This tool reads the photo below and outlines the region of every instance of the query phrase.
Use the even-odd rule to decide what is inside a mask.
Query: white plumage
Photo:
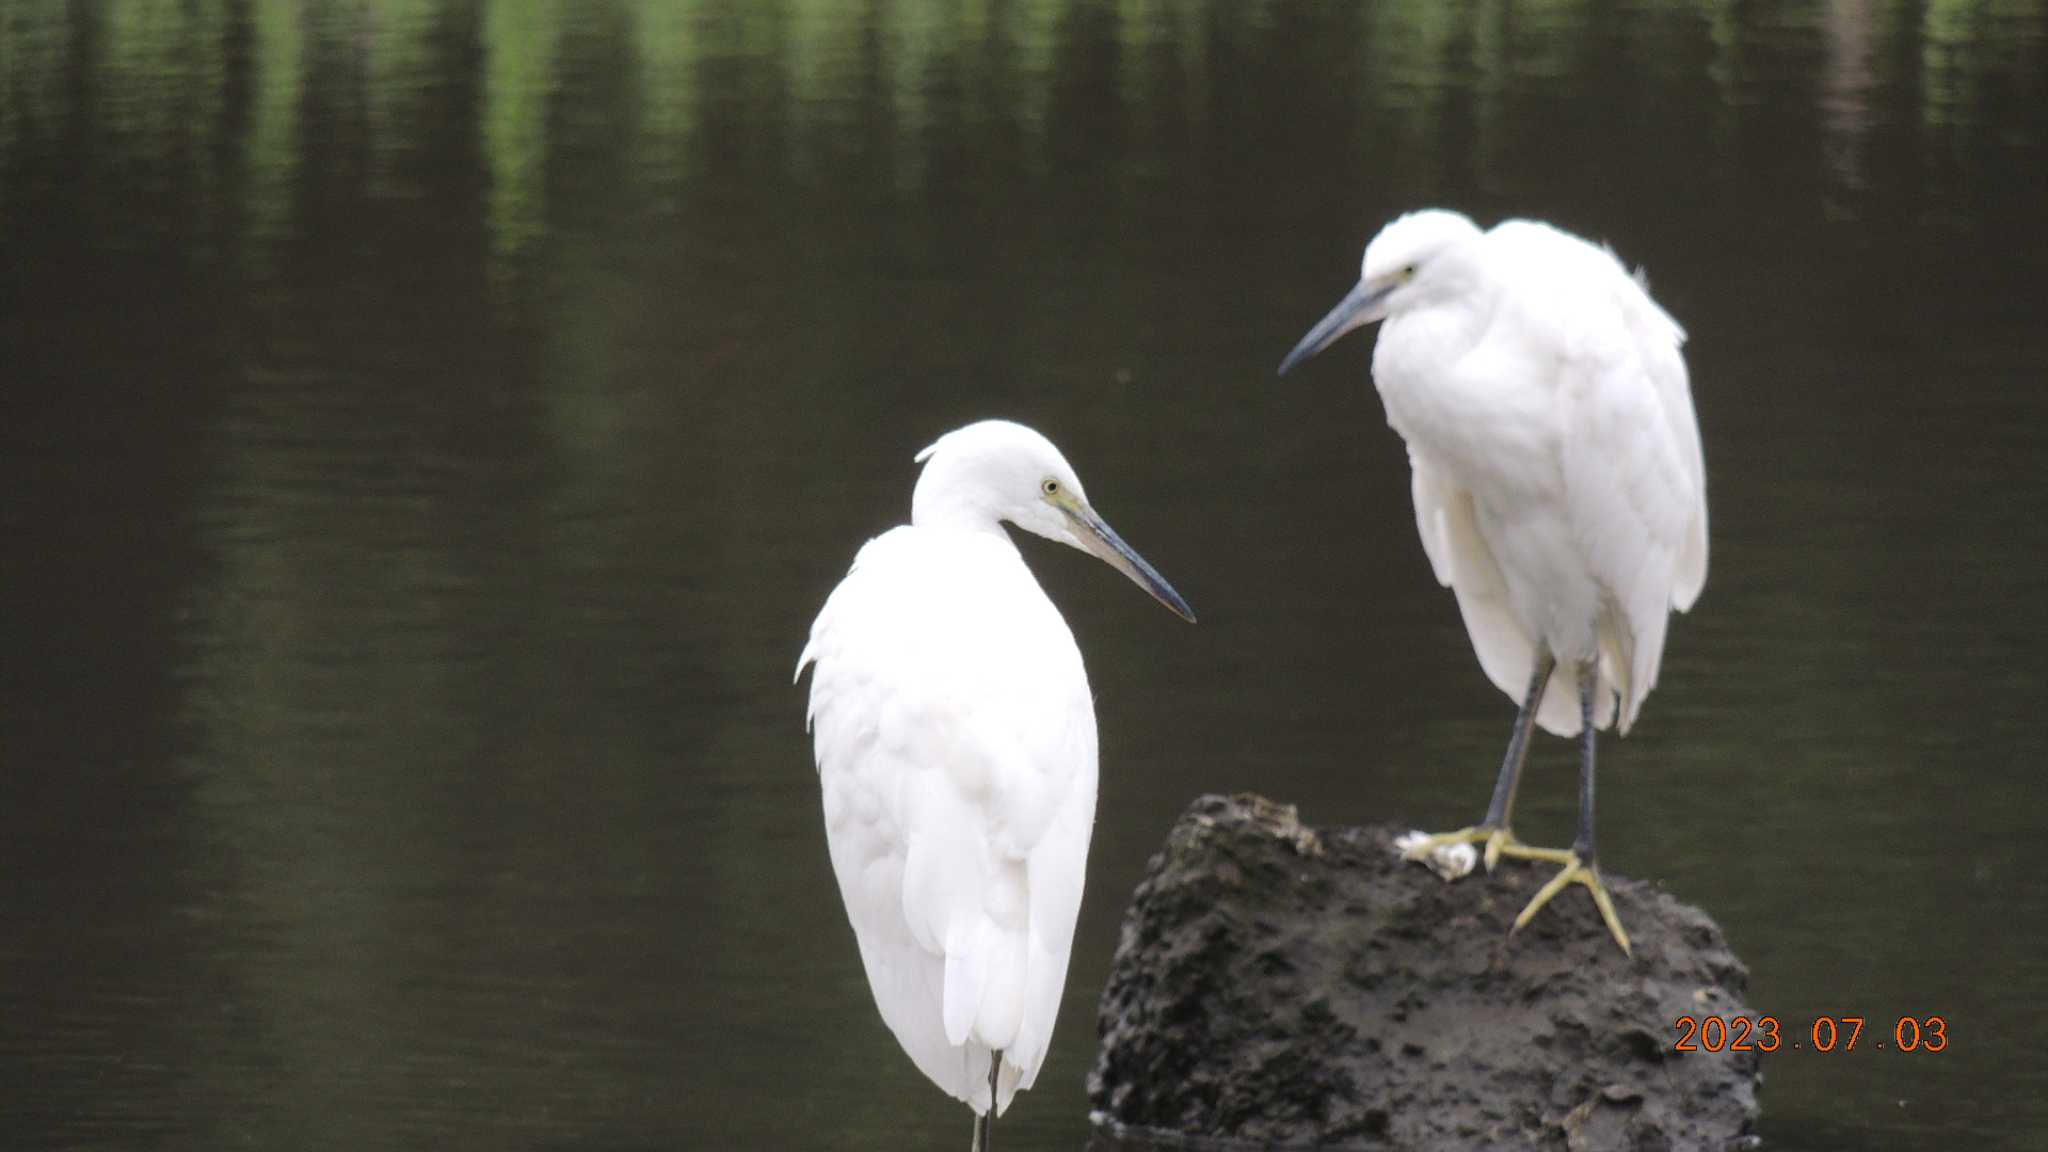
[[[1490,680],[1513,699],[1535,708],[1535,722],[1557,735],[1579,735],[1585,710],[1598,728],[1629,729],[1657,680],[1670,609],[1690,609],[1705,581],[1708,548],[1704,464],[1681,346],[1685,333],[1610,252],[1543,223],[1511,220],[1485,232],[1460,214],[1432,209],[1403,216],[1385,228],[1365,249],[1359,285],[1291,352],[1282,372],[1360,325],[1384,319],[1371,370],[1389,421],[1408,447],[1418,531],[1438,581],[1453,589],[1478,660]],[[1487,823],[1436,840],[1493,836],[1488,865],[1500,847],[1525,744],[1517,738]],[[1590,867],[1592,745],[1586,742],[1580,855]],[[1531,684],[1540,662],[1556,661],[1545,683]],[[1582,699],[1579,678],[1589,670],[1597,682]]]
[[[1079,652],[1067,627],[1006,539],[909,527],[895,529],[867,544],[818,617],[804,659],[816,661],[810,707],[831,858],[879,1010],[904,1049],[936,1085],[979,1110],[985,1107],[989,1053],[1006,1052],[998,1108],[1035,1075],[1051,1034],[1081,894],[1097,785],[1097,744],[1092,702]],[[1005,605],[1005,612],[983,612],[982,603]]]
[[[818,616],[796,671],[814,665],[809,707],[831,860],[877,1007],[904,1050],[934,1083],[981,1114],[989,1109],[991,1057],[1002,1054],[993,1089],[997,1114],[1036,1078],[1050,1044],[1083,888],[1097,789],[1097,728],[1082,658],[1069,630],[1001,526],[1004,521],[1100,555],[1189,619],[1184,602],[1093,513],[1071,468],[1045,437],[1019,425],[991,420],[952,432],[924,452],[911,523],[869,541]]]
[[[1544,223],[1515,220],[1483,233],[1462,214],[1433,210],[1406,215],[1388,226],[1366,249],[1361,282],[1385,285],[1375,301],[1319,343],[1384,315],[1371,369],[1391,425],[1409,446],[1418,529],[1437,578],[1455,592],[1478,658],[1493,684],[1519,702],[1542,644],[1559,660],[1537,722],[1559,736],[1577,734],[1576,667],[1588,657],[1599,656],[1598,725],[1628,729],[1657,677],[1669,609],[1688,610],[1704,585],[1707,560],[1707,517],[1702,450],[1682,355],[1683,332],[1610,252]]]

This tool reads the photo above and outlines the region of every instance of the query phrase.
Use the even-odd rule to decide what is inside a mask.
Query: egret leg
[[[985,1115],[976,1116],[971,1152],[993,1152],[992,1138],[995,1120],[999,1070],[1002,1058],[1002,1051],[993,1051],[991,1055],[989,1078],[989,1106]]]
[[[1625,955],[1632,955],[1631,946],[1598,873],[1594,832],[1594,783],[1596,732],[1594,722],[1594,699],[1598,677],[1597,664],[1588,664],[1580,669],[1579,677],[1582,720],[1581,782],[1578,829],[1572,849],[1564,855],[1563,867],[1530,901],[1514,921],[1510,934],[1520,930],[1541,908],[1566,887],[1575,882],[1587,887],[1608,929]]]
[[[1486,815],[1480,824],[1455,831],[1432,835],[1410,846],[1404,854],[1406,859],[1423,860],[1438,847],[1454,844],[1484,842],[1484,865],[1491,873],[1501,855],[1563,863],[1570,854],[1564,850],[1533,848],[1521,844],[1511,831],[1511,815],[1538,708],[1556,662],[1548,650],[1540,653],[1519,711]]]

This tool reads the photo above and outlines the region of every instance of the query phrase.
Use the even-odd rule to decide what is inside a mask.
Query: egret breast
[[[1592,655],[1601,593],[1569,524],[1561,453],[1564,437],[1558,393],[1560,359],[1543,353],[1541,341],[1517,339],[1513,312],[1488,311],[1489,323],[1481,328],[1471,311],[1454,305],[1420,310],[1388,320],[1375,351],[1372,374],[1393,428],[1440,472],[1442,483],[1471,497],[1478,531],[1500,573],[1511,613],[1531,642],[1543,642],[1565,663]]]

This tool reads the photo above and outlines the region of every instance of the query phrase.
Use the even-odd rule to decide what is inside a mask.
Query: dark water
[[[1602,855],[1714,911],[1754,970],[1753,1003],[1801,1026],[1817,1014],[1868,1017],[1865,1048],[1767,1057],[1765,1136],[1778,1148],[2028,1148],[2048,1125],[2044,435],[2048,430],[2048,4],[1992,3],[854,3],[13,0],[0,33],[0,1145],[12,1148],[957,1148],[969,1125],[898,1054],[873,1011],[828,870],[793,663],[811,616],[861,541],[907,514],[914,450],[969,418],[1006,413],[1053,435],[1107,513],[1203,613],[1190,629],[1076,554],[1026,545],[1089,655],[1103,734],[1102,817],[1053,1061],[1008,1121],[1014,1147],[1080,1148],[1094,1009],[1124,896],[1182,803],[1201,790],[1258,787],[1321,820],[1463,824],[1482,808],[1512,707],[1485,682],[1413,535],[1404,455],[1366,381],[1367,337],[1278,382],[1274,362],[1351,280],[1363,239],[1407,206],[1535,215],[1614,242],[1686,326],[1714,505],[1713,572],[1634,736],[1603,753]],[[1569,834],[1570,750],[1539,744],[1520,829],[1538,843]],[[1899,1015],[1946,1017],[1947,1052],[1871,1051]]]

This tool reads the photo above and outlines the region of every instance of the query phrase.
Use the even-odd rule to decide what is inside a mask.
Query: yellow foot
[[[1478,825],[1451,832],[1430,835],[1410,844],[1403,853],[1405,860],[1424,861],[1438,848],[1459,844],[1484,843],[1483,862],[1489,874],[1494,870],[1501,856],[1545,861],[1562,864],[1576,862],[1568,850],[1529,847],[1515,837],[1510,828]]]
[[[1537,860],[1561,864],[1573,862],[1574,858],[1568,850],[1530,847],[1515,839],[1511,831],[1503,829],[1489,840],[1486,850],[1487,869],[1491,871],[1497,858],[1503,855],[1520,859]]]
[[[1632,955],[1630,942],[1617,917],[1610,898],[1599,877],[1596,867],[1582,864],[1574,853],[1564,852],[1563,867],[1529,902],[1516,919],[1510,931],[1511,935],[1525,926],[1544,905],[1571,883],[1587,886],[1607,927],[1625,955]]]

